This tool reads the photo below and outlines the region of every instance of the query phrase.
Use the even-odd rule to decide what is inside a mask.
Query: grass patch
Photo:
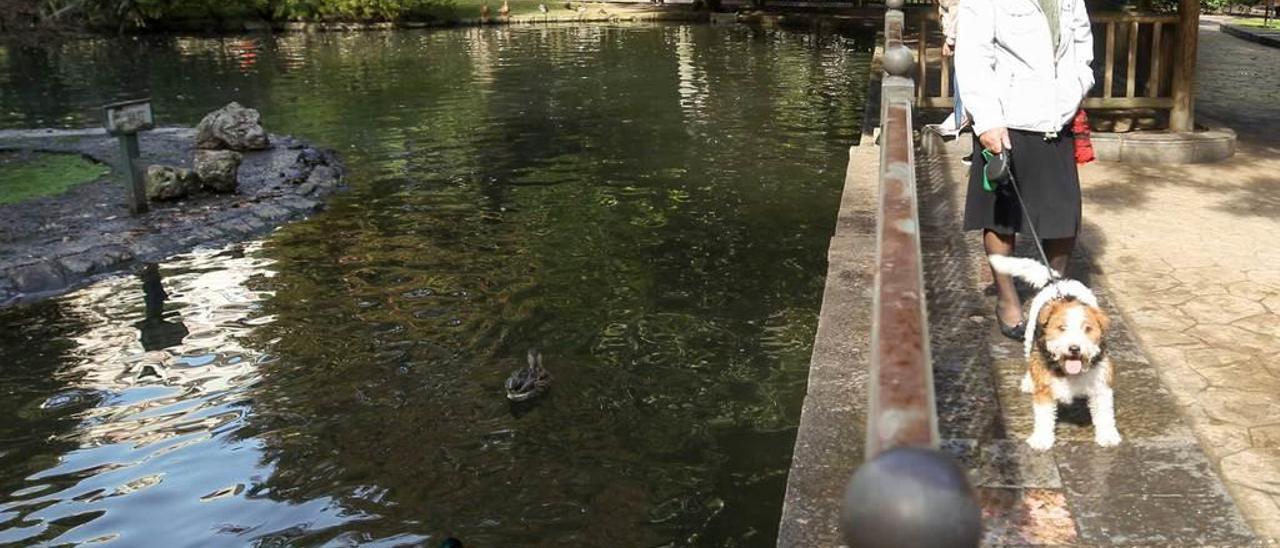
[[[1230,22],[1238,26],[1256,28],[1264,28],[1274,30],[1280,30],[1280,22],[1274,18],[1270,20],[1270,24],[1264,24],[1266,21],[1262,18],[1237,18]]]
[[[66,154],[0,152],[0,204],[11,204],[37,197],[59,194],[77,185],[92,181],[110,172],[106,166],[92,162],[78,155]]]

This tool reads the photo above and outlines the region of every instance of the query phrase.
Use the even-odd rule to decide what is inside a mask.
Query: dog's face
[[[1069,375],[1075,375],[1088,371],[1101,355],[1103,336],[1109,325],[1109,319],[1098,307],[1089,306],[1073,299],[1058,299],[1046,304],[1039,315],[1038,321],[1040,345],[1051,360],[1064,372]]]

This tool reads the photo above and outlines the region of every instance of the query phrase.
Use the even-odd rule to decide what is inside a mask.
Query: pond
[[[261,109],[268,131],[294,134],[340,151],[350,169],[350,186],[322,213],[257,241],[196,252],[44,302],[0,312],[0,543],[113,541],[121,546],[308,545],[430,545],[452,535],[470,546],[764,546],[773,544],[802,399],[847,153],[859,131],[871,38],[736,27],[636,24],[215,38],[167,37],[84,40],[44,49],[0,49],[0,127],[96,126],[100,103],[150,95],[160,123],[188,125],[231,99]],[[531,347],[540,350],[554,379],[548,394],[516,407],[504,397],[503,382]]]

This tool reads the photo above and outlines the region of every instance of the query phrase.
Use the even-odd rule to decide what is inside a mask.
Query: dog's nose
[[[1069,347],[1069,351],[1074,354],[1075,353],[1079,353],[1081,348],[1077,345],[1072,345],[1070,346]]]

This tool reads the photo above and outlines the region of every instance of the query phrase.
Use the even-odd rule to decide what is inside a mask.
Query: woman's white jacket
[[[957,31],[955,60],[960,96],[978,134],[995,127],[1041,132],[1057,132],[1072,120],[1082,100],[1095,82],[1092,69],[1093,41],[1089,19],[1083,0],[1059,0],[1061,33],[1057,52],[1053,51],[1048,22],[1037,0],[961,0]]]

